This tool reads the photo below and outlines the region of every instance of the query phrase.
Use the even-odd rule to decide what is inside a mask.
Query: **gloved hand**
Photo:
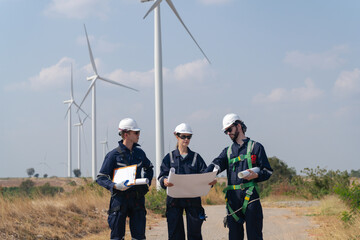
[[[127,183],[130,181],[128,180],[118,183],[115,184],[115,188],[118,190],[123,191],[127,190],[129,187],[128,188]]]

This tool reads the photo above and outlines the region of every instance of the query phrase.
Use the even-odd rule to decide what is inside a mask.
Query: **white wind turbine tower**
[[[106,154],[109,149],[108,144],[108,129],[107,131],[106,138],[102,141],[99,143],[103,144],[103,159],[105,159]]]
[[[71,108],[73,104],[84,113],[86,114],[75,101],[74,99],[73,90],[73,72],[72,63],[71,65],[71,95],[69,100],[64,101],[64,104],[68,104],[68,108],[65,117],[68,116],[68,165],[68,169],[67,174],[68,172],[68,177],[71,177],[72,175],[71,168],[72,170],[72,123]]]
[[[88,115],[83,119],[85,120],[81,120],[79,113],[78,116],[79,122],[73,125],[76,127],[78,127],[78,168],[81,172],[81,132],[85,131],[83,129],[83,125],[85,121],[88,116]]]
[[[156,176],[158,176],[160,172],[160,167],[164,154],[164,144],[163,121],[163,106],[162,73],[162,57],[161,34],[160,7],[161,0],[156,0],[155,2],[144,16],[144,20],[150,12],[154,10],[154,62],[155,84],[155,103],[156,141]],[[183,26],[200,50],[209,63],[211,62],[206,55],[188,29],[182,20],[175,7],[171,0],[165,0]],[[160,184],[157,180],[157,189],[160,189]],[[141,2],[147,2],[152,0],[141,0]]]
[[[92,82],[91,83],[80,105],[81,106],[92,89],[92,177],[94,181],[96,178],[96,86],[95,84],[98,79],[102,80],[106,82],[110,83],[130,89],[135,91],[139,91],[135,89],[119,83],[102,77],[98,74],[93,56],[88,37],[85,24],[84,25],[84,26],[87,42],[90,59],[93,71],[94,71],[94,75],[90,77],[87,77],[87,80]]]

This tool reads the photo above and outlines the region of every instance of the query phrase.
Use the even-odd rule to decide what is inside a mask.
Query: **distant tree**
[[[33,181],[29,180],[26,180],[22,182],[21,181],[20,188],[31,188],[35,186],[35,183]]]
[[[37,178],[39,177],[39,174],[37,173],[33,176]]]
[[[272,183],[278,182],[286,180],[291,181],[291,180],[295,175],[296,177],[296,170],[292,167],[290,168],[285,162],[281,160],[276,157],[270,157],[269,160],[270,165],[274,171],[271,177],[268,181]]]
[[[81,175],[81,170],[79,169],[74,169],[73,172],[75,176],[76,177],[80,177]]]
[[[268,158],[270,165],[273,170],[273,173],[269,180],[259,183],[260,189],[262,196],[267,196],[271,191],[280,192],[285,192],[289,190],[290,183],[292,178],[296,176],[296,171],[292,166],[291,168],[283,161],[276,157],[272,157]]]
[[[43,176],[43,178],[47,178],[48,176],[49,175],[45,173]]]
[[[356,177],[360,178],[360,169],[356,170],[351,170],[350,177]]]
[[[35,172],[34,168],[28,168],[26,171],[29,177],[31,177]]]

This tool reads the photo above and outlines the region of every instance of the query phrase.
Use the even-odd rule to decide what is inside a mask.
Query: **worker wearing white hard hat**
[[[171,168],[174,168],[176,174],[195,174],[204,172],[207,167],[202,157],[198,153],[194,152],[188,147],[193,134],[192,128],[186,123],[181,123],[175,127],[174,134],[177,140],[176,149],[167,154],[164,158],[161,165],[158,179],[162,188],[173,187],[172,183],[168,182],[169,173]],[[202,239],[201,230],[202,223],[205,219],[205,213],[201,203],[201,197],[191,198],[174,198],[167,195],[166,208],[166,212],[168,227],[168,240],[185,240],[185,233],[183,219],[183,212],[186,211],[187,233],[187,239],[196,240]]]
[[[97,183],[110,191],[111,195],[110,206],[108,220],[109,226],[111,230],[111,239],[124,239],[126,220],[128,215],[130,219],[129,223],[132,239],[145,239],[146,216],[145,203],[145,195],[148,191],[149,185],[128,185],[130,179],[125,179],[115,183],[114,173],[129,166],[136,166],[135,179],[145,178],[150,186],[153,175],[153,166],[151,162],[147,157],[145,153],[140,147],[138,143],[140,135],[140,129],[134,119],[130,118],[124,118],[119,123],[118,128],[118,132],[122,139],[119,143],[118,147],[109,152],[106,156],[97,178]]]
[[[225,134],[229,136],[233,143],[229,146],[223,149],[219,156],[213,160],[206,171],[210,172],[217,166],[219,169],[218,173],[227,170],[228,185],[225,189],[226,194],[225,198],[227,211],[226,224],[229,229],[229,240],[244,239],[244,222],[246,222],[246,231],[248,239],[263,239],[262,235],[263,217],[262,208],[259,199],[258,183],[267,180],[271,177],[273,171],[270,165],[263,146],[258,142],[256,142],[245,136],[247,128],[245,124],[236,113],[229,113],[224,116],[222,123],[222,129]]]

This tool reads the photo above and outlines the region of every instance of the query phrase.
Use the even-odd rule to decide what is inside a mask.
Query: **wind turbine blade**
[[[156,8],[162,1],[163,0],[157,0],[151,7],[148,11],[143,18],[144,20],[146,18],[148,14]]]
[[[77,112],[78,112],[84,102],[86,98],[90,92],[97,79],[98,78],[94,78],[94,79],[88,89],[84,97],[77,110]]]
[[[96,66],[94,60],[92,52],[90,45],[90,43],[88,37],[86,27],[84,23],[84,27],[87,40],[88,48],[91,62],[92,66],[92,67],[96,75],[98,75],[97,72]]]
[[[112,80],[107,79],[99,76],[99,80],[100,79],[110,83],[124,87],[135,91],[140,91],[136,89],[135,89],[119,83]]]
[[[88,114],[77,104],[74,100],[73,104],[78,108],[77,113],[79,109],[80,110],[86,115],[87,118],[88,116]]]
[[[66,112],[64,119],[66,119],[67,116],[69,111],[70,111],[71,107],[73,103],[72,101],[70,105],[69,103],[69,106]]]
[[[73,72],[72,63],[71,66],[71,99],[73,100],[74,99],[73,94]]]
[[[80,125],[81,124],[82,124],[81,120],[80,115],[81,114],[77,113]]]
[[[188,33],[191,37],[202,53],[209,63],[211,64],[210,60],[208,58],[204,52],[195,39],[191,33],[182,20],[175,7],[171,0],[166,0],[166,1],[177,17]]]

